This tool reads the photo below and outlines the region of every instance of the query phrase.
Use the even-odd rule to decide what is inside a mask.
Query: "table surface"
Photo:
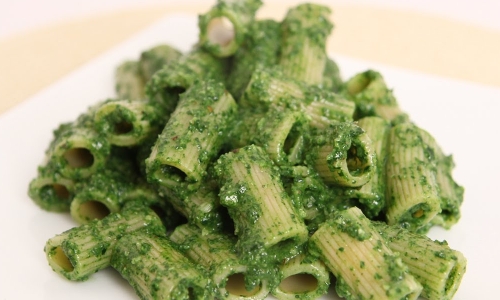
[[[417,1],[411,0],[402,2],[393,0],[365,1],[318,0],[331,6],[333,10],[333,20],[336,26],[327,46],[330,52],[447,77],[466,80],[494,86],[500,86],[500,78],[497,74],[500,67],[500,60],[495,58],[500,51],[500,20],[495,12],[500,12],[500,2],[493,0],[467,0]],[[15,1],[0,0],[0,100],[0,114],[40,91],[89,61],[149,26],[167,14],[177,12],[192,14],[203,13],[213,4],[212,0],[187,0],[179,4],[171,0],[104,0],[99,2],[72,0],[49,0],[45,1],[21,0]],[[288,7],[300,1],[266,1],[259,13],[260,17],[281,18]]]

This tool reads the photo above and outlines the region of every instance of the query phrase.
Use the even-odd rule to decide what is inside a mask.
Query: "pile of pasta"
[[[420,295],[429,299],[452,299],[466,269],[465,257],[445,243],[431,240],[424,235],[433,224],[449,228],[459,220],[464,189],[452,179],[453,160],[445,155],[431,135],[413,123],[401,109],[380,73],[370,70],[358,74],[344,82],[334,61],[326,55],[325,42],[333,27],[329,7],[313,4],[303,4],[290,8],[283,21],[256,20],[255,14],[262,3],[258,0],[219,0],[210,10],[199,17],[199,42],[186,54],[168,45],[160,45],[143,52],[138,60],[124,62],[116,70],[116,98],[96,103],[74,121],[58,126],[47,151],[47,158],[29,188],[29,195],[41,208],[51,211],[68,211],[79,225],[48,240],[45,247],[46,257],[54,271],[71,280],[85,280],[99,270],[112,266],[127,280],[142,299],[262,299],[271,294],[280,299],[315,299],[327,293],[331,278],[339,296],[349,299],[417,299]]]

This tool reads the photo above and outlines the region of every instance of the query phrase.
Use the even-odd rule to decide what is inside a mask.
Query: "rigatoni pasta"
[[[115,268],[132,286],[140,299],[221,299],[250,300],[265,299],[269,293],[280,299],[316,299],[329,291],[331,271],[338,295],[350,299],[416,299],[421,295],[430,299],[452,299],[466,270],[466,258],[443,242],[431,241],[422,234],[435,225],[449,228],[459,220],[464,189],[453,180],[453,157],[445,155],[432,136],[412,122],[399,106],[391,90],[377,71],[363,71],[343,83],[337,63],[326,55],[325,41],[332,27],[329,7],[313,4],[301,4],[290,9],[283,20],[259,20],[256,16],[261,0],[219,0],[208,12],[199,17],[200,39],[187,54],[164,44],[143,51],[138,60],[125,62],[116,69],[116,95],[91,107],[74,121],[62,124],[55,132],[37,176],[30,184],[29,195],[40,208],[51,211],[69,211],[76,223],[86,223],[47,240],[45,254],[54,271],[71,280],[86,280],[92,273],[109,266]]]

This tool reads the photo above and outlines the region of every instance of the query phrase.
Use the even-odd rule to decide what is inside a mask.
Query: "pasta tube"
[[[217,0],[217,4],[214,6],[205,14],[200,15],[198,21],[199,31],[199,42],[201,46],[214,55],[218,57],[226,57],[234,54],[243,42],[248,32],[248,28],[253,21],[257,10],[263,3],[259,0]]]
[[[202,270],[195,265],[186,257],[176,249],[168,239],[160,235],[148,234],[144,231],[139,231],[134,233],[123,236],[116,245],[111,258],[111,266],[117,270],[130,284],[141,299],[207,299],[207,291],[205,289],[208,283],[207,277]]]
[[[387,86],[381,74],[372,70],[368,70],[357,74],[346,82],[344,91],[347,98],[353,100],[356,104],[356,115],[355,120],[367,116],[377,116],[392,121],[404,122],[407,119],[407,115],[402,112],[398,105],[397,101],[392,92]]]
[[[150,209],[141,205],[131,203],[120,212],[111,214],[101,220],[96,220],[84,225],[70,229],[48,240],[44,249],[48,261],[53,270],[70,280],[75,280],[80,281],[88,279],[89,276],[98,271],[109,266],[111,257],[117,240],[131,232],[141,229],[157,234],[164,234],[165,229],[157,215]]]
[[[308,144],[306,159],[318,172],[325,182],[339,186],[354,187],[358,187],[363,185],[369,181],[375,169],[374,151],[369,138],[365,132],[358,126],[352,123],[341,123],[333,125],[327,129],[314,131],[311,135]]]
[[[228,130],[237,108],[233,98],[224,88],[222,83],[212,80],[198,82],[190,88],[182,95],[178,106],[166,125],[155,144],[150,155],[146,160],[146,170],[149,181],[169,189],[178,197],[184,198],[183,193],[196,191],[206,174],[206,170],[209,163],[218,153],[222,146],[223,139]]]
[[[284,77],[284,75],[279,69],[273,68],[258,68],[253,74],[240,102],[243,107],[256,107],[261,106],[268,107],[273,106],[302,111],[310,120],[311,127],[324,128],[332,123],[352,121],[353,116],[355,109],[355,104],[351,101],[345,99],[332,92],[326,91],[316,86],[307,86],[302,82]]]
[[[424,235],[414,233],[397,226],[388,226],[382,223],[375,223],[377,228],[380,232],[388,241],[388,247],[395,252],[399,252],[403,263],[407,265],[411,274],[421,283],[423,287],[422,296],[430,300],[451,300],[458,288],[466,270],[466,260],[461,252],[451,249],[446,242],[433,241]]]
[[[266,113],[264,117],[259,120],[252,142],[257,145],[262,147],[268,154],[271,159],[278,165],[293,165],[302,162],[304,147],[304,136],[308,131],[308,121],[301,112],[287,110],[283,111],[272,109]]]
[[[338,66],[335,61],[329,58],[327,58],[323,75],[323,79],[322,86],[325,90],[332,91],[336,93],[340,91],[343,86],[343,81],[340,75],[340,71]]]
[[[162,44],[151,48],[141,53],[139,61],[140,72],[145,82],[147,82],[155,73],[166,65],[175,61],[179,59],[183,55],[180,51],[169,45]]]
[[[70,205],[75,193],[75,183],[73,180],[62,177],[60,173],[55,170],[54,166],[49,164],[50,165],[38,167],[38,176],[31,181],[28,190],[28,195],[38,206],[45,210],[57,212],[69,211]]]
[[[204,267],[207,271],[215,290],[214,298],[220,299],[241,300],[249,299],[256,300],[265,298],[269,292],[269,284],[267,280],[262,278],[266,271],[259,271],[258,274],[251,274],[254,267],[258,268],[261,266],[250,266],[239,258],[235,251],[234,246],[235,242],[228,236],[218,233],[212,233],[204,234],[199,228],[187,225],[183,225],[177,227],[169,238],[175,243],[179,245],[180,249],[185,249],[185,254],[194,262]],[[245,288],[248,284],[249,288]]]
[[[436,162],[436,168],[435,173],[436,181],[439,187],[439,192],[441,212],[440,212],[432,219],[431,223],[436,224],[448,229],[453,225],[457,223],[461,216],[460,207],[463,201],[463,195],[464,191],[463,187],[457,184],[453,178],[452,173],[454,166],[454,164],[452,156],[446,156],[434,138],[425,130],[420,130],[423,142],[428,147],[427,152],[435,158]]]
[[[410,123],[404,123],[396,126],[391,129],[389,137],[389,148],[388,159],[386,167],[387,184],[386,189],[386,197],[387,203],[386,212],[386,216],[388,224],[400,224],[405,227],[414,230],[425,227],[441,210],[440,206],[439,187],[436,181],[434,169],[436,165],[434,157],[430,156],[422,139],[422,130]]]
[[[249,32],[244,42],[235,54],[233,59],[231,71],[227,79],[227,86],[229,91],[237,101],[239,100],[247,85],[253,72],[260,66],[271,66],[276,64],[278,59],[279,43],[275,42],[280,39],[280,24],[273,20],[259,20],[252,23],[249,27]]]
[[[390,128],[390,124],[388,121],[378,117],[364,117],[358,121],[358,126],[364,130],[370,139],[373,150],[375,154],[375,168],[370,180],[361,187],[353,189],[347,189],[345,193],[347,197],[355,201],[357,205],[359,205],[365,215],[369,218],[374,218],[382,211],[385,206],[385,164],[387,153],[387,141]]]
[[[223,226],[223,219],[224,213],[221,209],[217,194],[212,186],[210,186],[210,180],[206,180],[195,192],[186,195],[176,195],[167,189],[159,188],[159,193],[165,196],[175,209],[188,220],[188,223],[195,225],[207,232],[220,231]]]
[[[330,282],[329,272],[325,265],[319,259],[313,258],[306,254],[300,254],[286,262],[280,266],[280,273],[281,281],[277,287],[271,292],[275,297],[281,300],[313,300],[327,293]]]
[[[93,118],[96,107],[91,107],[87,113],[80,115],[78,119],[74,122],[61,125],[54,133],[54,138],[47,152],[47,157],[48,163],[53,164],[60,174],[64,177],[75,180],[80,180],[86,178],[95,173],[103,167],[111,151],[111,146],[107,140],[93,129]]]
[[[327,61],[326,46],[326,41],[334,25],[329,21],[330,9],[326,6],[319,5],[310,3],[302,4],[290,9],[281,24],[282,30],[282,43],[281,54],[279,63],[283,70],[284,74],[288,77],[302,81],[310,85],[318,85],[322,84],[325,65]]]
[[[235,225],[235,232],[238,236],[237,247],[242,255],[255,255],[255,251],[266,251],[271,258],[275,256],[277,260],[283,259],[283,255],[289,257],[294,255],[299,247],[307,240],[307,228],[291,203],[290,199],[284,190],[278,174],[274,168],[272,162],[263,149],[254,145],[251,145],[223,155],[219,158],[215,166],[215,172],[221,187],[219,195],[221,204],[227,207],[230,215]]]
[[[335,207],[333,206],[336,195],[335,190],[328,187],[320,176],[313,168],[304,166],[294,166],[291,170],[291,174],[284,174],[284,176],[288,176],[290,181],[287,188],[290,192],[291,199],[295,206],[299,208],[299,210],[303,216],[310,232],[316,231],[318,225],[325,221]]]
[[[152,101],[146,100],[123,100],[109,99],[100,105],[97,109],[95,116],[95,129],[106,136],[110,144],[120,146],[134,146],[142,143],[148,137],[160,131],[167,121],[168,117],[163,107],[159,105],[155,105]]]
[[[165,107],[166,115],[170,115],[175,109],[180,95],[190,88],[196,80],[212,78],[219,81],[223,81],[224,70],[225,66],[223,61],[213,56],[201,48],[193,48],[190,52],[186,53],[177,60],[165,66],[154,74],[148,82],[146,89],[146,94],[149,99],[156,99]]]
[[[354,207],[347,210],[337,212],[331,219],[322,224],[318,230],[311,237],[309,243],[309,251],[320,257],[336,278],[336,290],[339,296],[351,299],[376,299],[380,300],[387,299],[417,299],[422,289],[422,285],[411,275],[399,256],[391,251],[382,237],[358,208]]]
[[[142,76],[140,69],[139,61],[125,61],[118,66],[115,73],[115,90],[117,95],[119,99],[136,100],[145,99],[145,81]]]

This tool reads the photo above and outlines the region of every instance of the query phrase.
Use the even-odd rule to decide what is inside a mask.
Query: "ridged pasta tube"
[[[339,296],[349,299],[375,299],[379,300],[390,299],[403,299],[416,300],[422,290],[422,286],[413,276],[408,273],[408,269],[403,263],[400,257],[391,250],[376,229],[357,207],[353,207],[347,210],[337,212],[333,217],[324,223],[320,227],[311,237],[309,243],[309,251],[320,257],[336,278],[336,290]]]
[[[185,256],[175,248],[170,240],[163,236],[158,236],[141,231],[126,235],[119,240],[113,252],[111,259],[111,266],[117,270],[129,283],[134,289],[137,295],[144,300],[168,299],[177,300],[192,299],[200,300],[207,299],[207,292],[205,289],[208,283],[208,278],[201,268],[195,265]]]
[[[387,86],[381,74],[378,72],[371,70],[367,70],[367,71],[356,74],[345,83],[344,93],[348,99],[352,99],[356,104],[356,114],[355,118],[358,119],[367,116],[377,116],[392,121],[402,122],[408,118],[406,114],[402,112],[392,91]]]
[[[57,212],[69,211],[70,205],[75,193],[75,183],[73,180],[62,177],[60,173],[52,165],[48,165],[38,167],[38,176],[31,181],[28,190],[28,195],[38,206],[45,210]]]
[[[395,252],[399,252],[402,260],[408,267],[410,272],[423,286],[422,296],[430,300],[448,300],[452,299],[458,288],[466,270],[466,260],[461,252],[451,249],[446,242],[434,241],[424,235],[414,233],[397,226],[388,226],[383,223],[375,223],[377,228],[383,236],[387,239],[389,248]]]
[[[102,220],[96,220],[84,225],[70,229],[48,240],[44,249],[48,261],[53,270],[70,280],[85,280],[94,273],[109,266],[111,257],[116,243],[120,238],[134,231],[142,229],[157,234],[164,234],[165,229],[157,215],[150,209],[142,205],[132,203],[120,212],[111,214]]]
[[[169,190],[159,187],[159,193],[165,197],[168,201],[180,214],[186,218],[189,224],[193,224],[207,232],[221,231],[223,224],[223,218],[218,196],[215,190],[208,180],[203,182],[195,192],[182,195],[176,195]]]
[[[118,99],[137,100],[141,100],[145,98],[145,84],[146,82],[142,76],[139,63],[138,61],[129,60],[121,63],[117,68],[115,72],[115,89]]]
[[[326,62],[323,77],[322,87],[328,91],[332,91],[336,93],[340,91],[343,86],[343,81],[341,77],[339,68],[336,62],[332,59],[328,58]]]
[[[317,130],[312,133],[308,142],[306,159],[318,172],[325,182],[339,186],[352,187],[358,187],[367,183],[375,170],[375,155],[369,138],[365,132],[358,126],[353,123],[341,123],[331,126],[325,130]]]
[[[196,191],[206,174],[208,164],[218,153],[222,146],[223,140],[236,113],[237,107],[232,97],[225,89],[222,83],[214,80],[198,81],[182,95],[178,105],[156,142],[149,157],[146,161],[146,170],[149,181],[169,189],[178,197],[184,198],[183,193]]]
[[[432,219],[431,223],[449,229],[453,225],[457,223],[461,216],[460,207],[463,201],[464,188],[456,183],[453,178],[452,173],[454,166],[453,157],[450,155],[448,156],[444,154],[441,148],[433,137],[426,130],[420,130],[421,136],[423,141],[428,148],[428,153],[435,157],[436,163],[436,171],[435,175],[436,181],[439,187],[439,196],[441,201],[440,205],[441,211]]]
[[[265,149],[271,159],[278,165],[293,165],[302,162],[305,140],[304,135],[308,133],[309,122],[303,113],[296,111],[271,109],[258,121],[256,129],[252,142]]]
[[[326,6],[310,3],[302,4],[290,9],[281,24],[282,32],[282,41],[281,54],[279,63],[287,77],[302,81],[311,85],[318,85],[322,84],[325,67],[327,61],[326,46],[326,41],[334,25],[329,21],[329,17],[331,10]]]
[[[375,168],[370,180],[361,187],[353,189],[347,189],[345,192],[346,196],[358,203],[364,214],[369,218],[374,218],[382,211],[385,206],[385,164],[387,153],[387,143],[390,127],[390,123],[386,120],[379,117],[364,117],[358,121],[357,125],[365,131],[371,142],[371,147],[375,154]]]
[[[422,140],[422,130],[413,124],[408,123],[404,123],[396,126],[391,129],[389,137],[388,160],[386,166],[386,199],[387,203],[386,212],[386,216],[388,224],[400,224],[405,227],[414,230],[424,227],[441,211],[440,205],[439,188],[435,178],[436,163],[435,158],[429,153],[429,149]]]
[[[80,180],[88,177],[95,173],[103,167],[111,152],[111,146],[104,136],[100,134],[93,129],[93,120],[95,108],[94,106],[85,113],[79,116],[75,122],[61,125],[54,133],[54,138],[47,152],[47,161],[54,166],[63,177],[75,180]]]
[[[141,53],[139,61],[140,72],[144,82],[148,82],[148,81],[155,73],[166,65],[179,59],[183,54],[177,49],[169,45],[162,44],[151,48]]]
[[[273,20],[257,20],[250,25],[247,37],[241,46],[235,54],[232,63],[232,68],[227,80],[227,88],[236,100],[239,100],[247,85],[253,72],[260,66],[271,66],[276,64],[278,59],[279,44],[280,34],[280,23]]]
[[[287,261],[280,266],[280,273],[281,281],[279,285],[273,289],[272,294],[277,298],[281,300],[313,300],[327,293],[330,283],[330,276],[329,271],[321,260],[314,258],[307,254],[300,254],[295,257]]]
[[[183,55],[178,59],[166,65],[155,73],[148,82],[146,88],[146,94],[149,99],[155,99],[165,106],[166,115],[170,115],[175,109],[180,95],[192,86],[194,82],[202,79],[206,80],[210,78],[223,82],[225,65],[224,61],[215,57],[206,51],[196,46],[189,52]]]
[[[252,283],[252,274],[249,274],[254,266],[250,266],[239,258],[234,247],[235,241],[228,236],[221,233],[203,233],[201,229],[190,225],[182,225],[177,227],[169,238],[180,247],[191,260],[205,268],[212,281],[214,292],[213,297],[217,299],[240,300],[251,300],[264,299],[268,295],[270,287],[267,280],[254,277]],[[249,290],[245,287],[249,281]],[[263,273],[259,271],[259,275]]]
[[[101,219],[112,213],[120,211],[123,205],[128,199],[128,194],[132,192],[136,187],[136,182],[138,178],[138,174],[133,163],[131,150],[123,148],[112,148],[112,151],[102,170],[92,175],[87,179],[78,183],[75,188],[75,195],[70,207],[70,212],[73,219],[80,224],[84,224],[95,219]]]
[[[141,144],[145,139],[161,130],[168,118],[163,108],[156,105],[147,100],[125,100],[109,99],[100,105],[97,109],[95,116],[95,126],[97,130],[106,136],[110,144],[120,146],[133,146]]]
[[[207,13],[200,15],[198,21],[199,31],[199,42],[201,46],[214,55],[218,57],[226,57],[235,53],[243,42],[247,34],[249,25],[254,21],[256,11],[262,5],[262,1],[258,0],[217,0],[216,5],[211,8]]]
[[[243,107],[256,107],[261,106],[268,107],[273,106],[301,111],[310,119],[310,124],[312,127],[323,128],[327,127],[330,123],[352,121],[355,108],[355,104],[332,92],[326,91],[316,86],[309,86],[299,81],[287,78],[278,68],[258,68],[253,74],[240,102]]]
[[[254,145],[250,145],[222,155],[217,161],[215,168],[215,172],[221,187],[219,195],[221,204],[227,207],[230,215],[235,225],[235,232],[238,236],[237,247],[243,255],[254,255],[256,251],[266,251],[270,257],[275,257],[279,260],[286,256],[293,256],[296,249],[306,241],[308,235],[306,227],[293,206],[280,181],[279,174],[273,165],[272,161],[263,149]]]

